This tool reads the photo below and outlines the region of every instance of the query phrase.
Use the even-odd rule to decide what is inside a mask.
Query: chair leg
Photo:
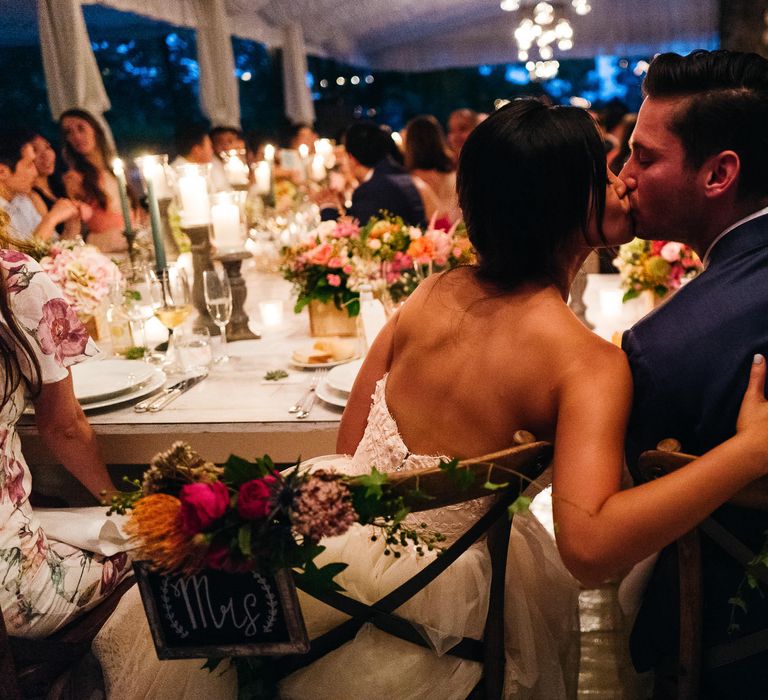
[[[510,522],[506,517],[502,517],[488,530],[487,545],[490,554],[492,571],[488,616],[484,636],[484,697],[488,700],[497,700],[503,697],[505,662],[504,612],[505,579],[510,530]]]
[[[680,589],[680,632],[678,696],[679,700],[697,700],[699,696],[699,686],[701,674],[703,600],[701,566],[701,547],[699,530],[695,529],[680,538],[677,545]]]

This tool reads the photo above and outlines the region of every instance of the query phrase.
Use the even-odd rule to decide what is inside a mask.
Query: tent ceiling
[[[233,32],[237,35],[275,45],[282,43],[282,29],[288,22],[297,21],[303,29],[309,52],[379,69],[415,70],[505,62],[516,59],[511,33],[518,14],[500,11],[499,0],[225,0]],[[686,51],[698,46],[712,48],[717,42],[718,0],[592,0],[592,13],[582,17],[574,15],[575,48],[564,56],[589,57],[602,53],[643,55],[665,50]],[[178,25],[195,27],[197,3],[187,0],[84,0],[84,3],[106,6]],[[0,0],[0,10],[4,19],[0,40],[1,44],[26,43],[36,40],[34,3],[27,0]],[[106,30],[115,19],[100,18],[98,12],[89,11],[89,20]],[[126,14],[125,22],[143,33],[142,22]],[[524,6],[534,1],[524,0]]]

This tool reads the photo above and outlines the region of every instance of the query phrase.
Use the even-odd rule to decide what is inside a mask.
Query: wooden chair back
[[[88,653],[93,639],[116,607],[123,594],[135,583],[133,577],[129,576],[121,582],[107,598],[94,608],[80,616],[51,636],[43,639],[30,639],[8,635],[3,618],[0,612],[0,697],[6,700],[21,700],[28,697],[44,697],[58,677],[74,665]]]
[[[537,441],[530,433],[519,431],[514,436],[516,446],[507,450],[459,462],[455,469],[468,475],[464,484],[447,470],[438,468],[397,473],[389,476],[395,489],[401,491],[405,501],[413,512],[453,505],[486,496],[492,496],[495,502],[489,511],[439,557],[408,581],[371,606],[365,605],[336,592],[321,596],[310,593],[324,602],[350,615],[351,619],[311,642],[309,654],[284,658],[279,661],[281,678],[311,663],[353,638],[364,623],[370,622],[386,632],[422,646],[428,645],[411,623],[393,614],[396,609],[420,591],[482,536],[486,535],[492,570],[489,605],[483,641],[464,639],[448,653],[481,661],[484,666],[483,679],[471,696],[495,700],[503,696],[505,656],[504,631],[504,593],[510,526],[508,507],[547,466],[552,456],[552,444]],[[429,500],[412,496],[415,489],[430,495]],[[485,485],[489,482],[498,486],[496,490],[488,489]]]

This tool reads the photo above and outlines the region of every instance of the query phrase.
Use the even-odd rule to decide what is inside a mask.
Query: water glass
[[[226,327],[230,320],[232,309],[232,293],[227,276],[215,270],[207,270],[203,272],[204,296],[207,310],[211,318],[220,330],[221,344],[221,355],[216,359],[216,363],[224,363],[230,360],[227,352]]]
[[[207,328],[201,328],[190,332],[181,333],[176,342],[176,350],[181,368],[186,374],[201,374],[209,371],[213,361],[213,354],[210,334]]]

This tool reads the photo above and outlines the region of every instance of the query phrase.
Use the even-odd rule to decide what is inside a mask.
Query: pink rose
[[[229,555],[229,548],[220,542],[211,544],[204,558],[204,563],[206,567],[218,570],[224,569]]]
[[[328,262],[328,267],[333,268],[342,268],[344,264],[343,260],[338,256],[333,256]]]
[[[310,256],[310,259],[313,264],[324,266],[328,264],[333,252],[332,248],[329,243],[324,243],[313,250]]]
[[[329,284],[334,287],[339,287],[342,281],[340,276],[335,274],[327,274],[326,277]]]
[[[180,491],[182,528],[185,534],[192,535],[199,533],[223,516],[230,502],[230,495],[228,489],[223,483],[217,481],[212,483],[204,483],[200,482],[186,485]]]
[[[348,275],[352,273],[353,269],[352,265],[348,264],[341,268],[343,272]]]
[[[271,474],[262,478],[252,480],[245,483],[240,487],[237,503],[237,510],[241,517],[248,519],[262,519],[268,516],[270,511],[276,484],[279,479]]]
[[[82,354],[86,347],[89,337],[85,328],[69,305],[63,299],[55,298],[46,302],[43,306],[43,314],[37,329],[37,336],[42,350],[46,355],[54,354],[57,360],[61,363],[65,357],[74,357]]]
[[[666,261],[671,263],[677,261],[680,257],[681,250],[683,249],[683,244],[676,242],[668,242],[661,248],[660,253],[661,257]]]

